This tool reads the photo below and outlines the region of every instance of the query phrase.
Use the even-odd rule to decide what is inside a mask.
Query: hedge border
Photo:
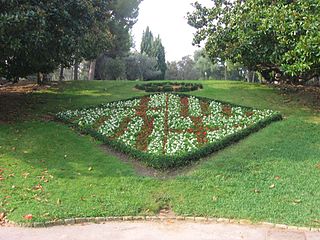
[[[135,85],[135,88],[139,90],[142,90],[146,92],[189,92],[196,91],[200,89],[203,89],[203,85],[199,83],[195,83],[177,82],[157,82],[155,83],[144,83]],[[174,85],[180,85],[181,87],[175,90],[173,88]],[[171,88],[165,88],[169,86]]]
[[[203,217],[181,216],[170,217],[153,215],[155,216],[131,216],[99,217],[72,218],[66,219],[61,219],[52,221],[40,222],[18,223],[11,221],[7,221],[8,224],[19,227],[30,228],[45,228],[57,226],[63,226],[80,224],[87,223],[101,224],[109,222],[142,222],[140,221],[149,222],[179,221],[200,223],[217,224],[234,224],[243,225],[258,226],[285,230],[285,229],[294,231],[315,232],[320,232],[320,228],[306,227],[301,227],[283,224],[278,224],[267,222],[254,222],[249,220],[243,219],[222,218],[212,217]]]
[[[189,165],[190,163],[198,160],[222,149],[227,147],[264,128],[273,122],[279,121],[283,119],[281,113],[275,113],[275,114],[252,125],[247,128],[226,137],[217,142],[207,144],[193,151],[177,156],[167,156],[145,153],[130,147],[121,142],[109,139],[91,128],[82,128],[72,123],[67,120],[56,117],[57,120],[61,121],[74,128],[78,131],[84,134],[87,134],[108,145],[116,150],[129,155],[139,160],[148,166],[152,167],[159,170],[165,170]],[[201,100],[208,101],[215,101],[227,105],[235,107],[241,107],[252,111],[254,108],[217,100],[203,97],[194,96]],[[134,97],[122,100],[113,101],[109,103],[139,99],[143,97],[149,97],[155,94],[149,94],[149,95]],[[99,105],[85,108],[79,108],[83,110],[100,107],[104,107],[104,103]],[[193,96],[191,95],[185,94],[169,93],[180,97],[189,96]]]

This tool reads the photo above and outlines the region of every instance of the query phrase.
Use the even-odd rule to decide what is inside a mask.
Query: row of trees
[[[123,79],[134,80],[138,79],[143,80],[160,80],[164,79],[167,68],[165,54],[165,49],[159,35],[155,38],[149,27],[147,27],[143,34],[140,48],[140,52],[136,51],[130,52],[130,47],[134,44],[131,42],[127,42],[126,48],[116,48],[121,51],[103,54],[97,59],[95,71],[95,79],[102,80],[106,80]],[[117,44],[123,45],[120,40]]]
[[[189,56],[183,57],[180,61],[176,61],[168,62],[168,68],[166,76],[166,79],[173,80],[192,80],[203,79],[207,80],[211,79],[218,80],[244,80],[248,71],[238,64],[233,64],[230,62],[224,62],[218,59],[217,59],[215,64],[209,58],[204,50],[200,50],[195,52],[193,57]]]
[[[197,29],[197,32],[194,39],[194,44],[199,44],[203,41],[206,41],[206,51],[210,59],[214,61],[217,59],[228,60],[234,63],[239,63],[251,71],[258,71],[267,81],[280,80],[287,81],[293,83],[304,83],[313,78],[319,78],[320,74],[320,37],[319,32],[320,20],[319,16],[320,8],[319,0],[248,0],[244,1],[218,0],[213,0],[214,7],[210,8],[205,7],[198,3],[194,3],[195,11],[188,14],[188,18],[189,24]]]
[[[63,1],[53,0],[49,1],[40,0],[36,1],[5,1],[1,3],[0,14],[0,76],[14,80],[34,74],[38,74],[38,81],[41,83],[45,75],[52,72],[61,65],[61,75],[63,75],[63,68],[73,66],[75,70],[74,78],[77,78],[79,63],[85,60],[91,61],[90,67],[92,76],[95,71],[95,58],[107,55],[112,57],[119,56],[129,50],[131,46],[129,31],[135,22],[138,16],[138,8],[141,0],[119,0],[115,1],[103,0],[73,0]]]

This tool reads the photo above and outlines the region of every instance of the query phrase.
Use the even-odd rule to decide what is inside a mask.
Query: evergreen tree
[[[153,35],[148,26],[145,31],[143,33],[141,45],[141,53],[151,57],[153,54],[153,44],[154,40]]]
[[[157,77],[161,80],[165,79],[165,75],[167,68],[165,54],[165,49],[162,43],[161,39],[159,35],[154,39],[152,32],[151,32],[149,27],[147,27],[145,31],[143,33],[141,45],[141,54],[144,54],[157,60],[157,70],[162,73]]]
[[[154,56],[157,60],[157,70],[161,71],[160,80],[164,80],[165,79],[165,75],[167,68],[166,60],[165,55],[165,49],[161,41],[160,36],[158,36],[155,40],[153,44],[153,58]]]

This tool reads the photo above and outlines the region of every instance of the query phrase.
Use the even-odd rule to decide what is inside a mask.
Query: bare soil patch
[[[47,89],[51,87],[50,85],[39,86],[39,85],[32,82],[27,81],[23,81],[16,84],[6,83],[0,86],[0,123],[10,123],[24,119],[29,117],[33,106],[35,102],[31,97],[31,94],[37,91]]]
[[[275,87],[279,89],[282,95],[286,98],[285,102],[289,103],[293,100],[295,100],[302,103],[303,105],[308,106],[314,109],[319,111],[320,109],[320,87],[318,86],[307,86],[297,85],[281,84],[283,85],[275,86]]]

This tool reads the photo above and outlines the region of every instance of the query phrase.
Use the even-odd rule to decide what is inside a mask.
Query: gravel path
[[[212,223],[208,224],[204,223],[194,223],[175,221],[166,221],[164,222],[109,222],[105,224],[88,224],[69,226],[60,226],[48,228],[36,228],[0,227],[0,240],[90,240],[130,240],[181,240],[233,240],[320,240],[320,232],[316,232],[291,230],[285,230],[277,229],[265,226],[260,226]]]

